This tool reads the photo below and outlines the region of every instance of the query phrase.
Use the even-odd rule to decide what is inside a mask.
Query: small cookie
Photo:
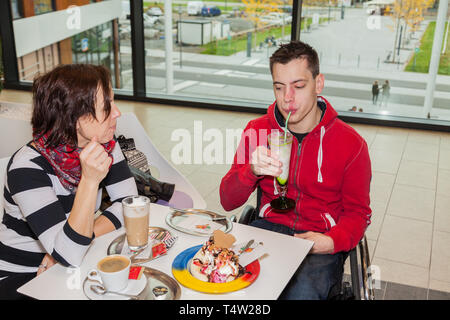
[[[225,248],[230,249],[236,240],[236,239],[233,235],[224,233],[223,231],[219,230],[215,230],[213,233],[215,247],[216,246],[220,248]]]

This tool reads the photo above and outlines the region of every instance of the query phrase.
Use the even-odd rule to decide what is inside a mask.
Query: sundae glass
[[[268,137],[268,143],[271,150],[272,154],[277,154],[279,159],[282,163],[282,172],[280,176],[276,177],[277,183],[277,190],[280,195],[279,197],[271,201],[271,206],[274,211],[283,213],[289,211],[295,207],[295,201],[287,197],[286,198],[287,190],[287,186],[289,171],[289,167],[291,151],[293,137],[289,132],[283,133],[279,131],[273,131]]]

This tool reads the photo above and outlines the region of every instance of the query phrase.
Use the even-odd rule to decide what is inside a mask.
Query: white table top
[[[180,299],[199,300],[237,300],[241,299],[250,300],[276,300],[313,245],[313,242],[233,222],[233,229],[229,232],[234,235],[239,243],[253,239],[263,242],[268,256],[260,261],[261,269],[259,276],[251,285],[238,291],[224,294],[208,294],[195,291],[180,285],[182,293]],[[124,229],[122,228],[94,240],[86,255],[80,268],[66,268],[58,264],[54,266],[18,289],[18,292],[37,299],[74,300],[84,300],[88,298],[83,294],[82,284],[88,272],[96,266],[97,261],[107,255],[107,249],[110,243],[118,236],[124,233]],[[172,277],[172,263],[176,256],[186,249],[203,243],[209,238],[185,234],[169,227],[165,222],[165,218],[170,208],[151,203],[150,220],[150,226],[164,227],[180,237],[166,255],[144,264],[143,265],[159,270]]]

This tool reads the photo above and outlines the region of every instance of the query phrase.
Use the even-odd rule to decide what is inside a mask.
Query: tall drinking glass
[[[150,201],[148,197],[138,195],[140,196],[131,196],[122,200],[124,221],[125,223],[126,234],[128,246],[131,250],[136,251],[148,245],[148,235],[149,219]]]
[[[295,207],[295,201],[287,197],[286,198],[287,190],[287,185],[289,173],[289,169],[290,159],[293,137],[290,133],[286,134],[280,131],[273,131],[268,137],[268,143],[272,154],[277,154],[279,159],[282,163],[282,172],[280,176],[276,177],[277,183],[277,190],[280,195],[279,197],[271,201],[271,206],[273,209],[275,211],[283,213],[289,211]]]

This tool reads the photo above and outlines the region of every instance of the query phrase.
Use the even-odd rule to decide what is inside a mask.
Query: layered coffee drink
[[[122,202],[123,206],[123,213],[125,225],[127,239],[128,245],[131,250],[138,250],[144,247],[148,244],[148,235],[149,217],[150,201],[147,197],[143,196],[134,196],[125,198]]]
[[[99,270],[103,272],[112,273],[120,271],[128,267],[130,263],[130,261],[126,258],[122,256],[109,256],[104,258],[100,261],[99,262],[97,266]]]

